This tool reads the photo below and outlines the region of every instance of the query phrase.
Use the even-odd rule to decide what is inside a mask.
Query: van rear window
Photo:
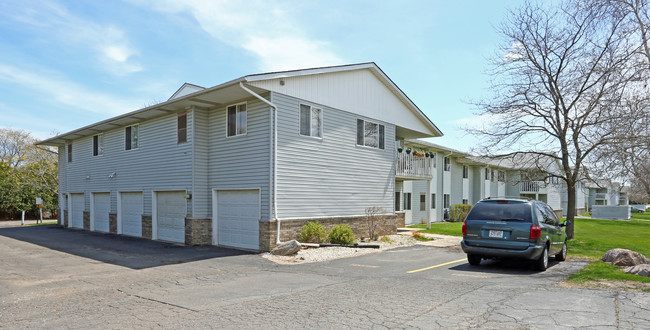
[[[480,202],[473,207],[467,216],[466,220],[482,220],[505,221],[509,221],[532,222],[531,206],[529,203],[509,202],[504,203],[490,202]]]

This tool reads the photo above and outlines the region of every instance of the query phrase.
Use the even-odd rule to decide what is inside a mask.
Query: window
[[[468,178],[468,166],[463,166],[463,178]]]
[[[182,112],[178,114],[177,123],[177,137],[178,144],[187,142],[187,114],[186,112]]]
[[[467,204],[465,205],[469,204],[468,201],[468,199],[463,199],[462,202],[462,204]]]
[[[135,125],[131,126],[127,126],[125,129],[125,150],[129,150],[136,149],[138,148],[139,138],[139,127],[138,125]]]
[[[485,175],[484,179],[487,180],[491,179],[490,178],[490,170],[487,168],[485,168]]]
[[[436,194],[434,193],[435,194],[431,194],[431,209],[435,209],[436,207]]]
[[[421,195],[420,193],[420,211],[426,211],[426,194],[422,193]]]
[[[72,144],[68,144],[67,147],[67,155],[68,163],[71,163],[72,161]]]
[[[443,194],[443,208],[449,208],[450,206],[450,195],[448,194]]]
[[[498,181],[501,182],[505,182],[505,172],[503,171],[499,171],[497,172],[498,174]]]
[[[395,211],[400,211],[401,202],[400,198],[401,194],[400,192],[395,192]]]
[[[358,119],[357,122],[357,145],[383,149],[385,148],[385,129],[384,125],[382,125]]]
[[[246,103],[234,105],[227,107],[227,136],[231,136],[242,135],[247,133],[247,120]]]
[[[490,173],[491,176],[490,179],[493,183],[495,180],[495,170],[491,170]]]
[[[310,136],[322,138],[322,111],[323,110],[306,105],[300,104],[300,134],[306,136]]]
[[[404,193],[404,210],[411,210],[411,193]]]
[[[101,134],[93,136],[93,156],[103,155],[103,134]]]
[[[443,160],[444,164],[443,169],[445,171],[450,171],[450,161],[449,157],[444,157]]]

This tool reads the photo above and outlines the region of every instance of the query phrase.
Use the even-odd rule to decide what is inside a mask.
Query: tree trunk
[[[567,208],[567,215],[566,220],[567,218],[568,224],[566,230],[567,239],[574,239],[574,223],[576,207],[576,197],[575,182],[570,182],[572,183],[567,182],[567,193],[568,197]]]

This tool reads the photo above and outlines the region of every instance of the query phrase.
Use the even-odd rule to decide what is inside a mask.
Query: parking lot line
[[[428,267],[415,270],[408,271],[407,274],[414,273],[431,269],[447,265],[462,262],[467,260],[466,258],[462,258],[464,259],[461,259],[444,263]]]

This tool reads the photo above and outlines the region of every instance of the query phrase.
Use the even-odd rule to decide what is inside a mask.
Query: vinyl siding
[[[192,200],[193,217],[198,218],[204,218],[208,217],[210,210],[211,194],[209,190],[208,181],[209,145],[209,118],[208,111],[203,109],[194,109],[192,118],[194,130],[193,131],[193,164],[192,179],[193,183]]]
[[[209,189],[227,190],[232,189],[261,189],[261,220],[269,220],[270,216],[269,190],[270,162],[270,111],[271,107],[261,101],[253,98],[230,103],[209,112],[208,180]],[[246,102],[247,106],[247,134],[227,137],[226,107],[237,103]],[[212,217],[212,208],[206,211]],[[270,94],[261,95],[268,99]]]
[[[61,211],[66,210],[67,208],[67,201],[65,192],[67,191],[66,185],[67,181],[66,178],[66,174],[67,150],[65,146],[61,146],[63,147],[58,147],[58,181],[59,185],[58,189],[59,195],[59,207]],[[60,213],[63,214],[63,212]]]
[[[125,150],[125,127],[120,127],[104,132],[104,154],[99,156],[93,156],[93,137],[91,136],[72,141],[72,162],[66,165],[64,176],[67,180],[66,193],[85,192],[85,210],[90,210],[90,192],[111,192],[111,212],[117,212],[117,191],[144,191],[144,214],[151,215],[152,190],[191,190],[192,178],[192,112],[188,110],[188,143],[177,144],[177,113],[171,114],[139,123],[139,148],[132,150]],[[108,178],[111,173],[117,174],[112,178]],[[187,213],[192,213],[189,204]]]
[[[390,212],[393,208],[395,174],[395,125],[361,116],[345,111],[305,101],[282,94],[273,93],[273,101],[278,107],[278,167],[277,188],[278,218],[284,219],[291,218],[327,217],[363,215],[366,208],[374,206],[381,207]],[[356,146],[357,119],[369,120],[385,126],[385,138],[386,146],[385,150]],[[322,108],[323,130],[323,139],[299,135],[299,107],[301,103]],[[413,196],[413,201],[417,200],[417,196]],[[415,209],[418,203],[412,203]]]

